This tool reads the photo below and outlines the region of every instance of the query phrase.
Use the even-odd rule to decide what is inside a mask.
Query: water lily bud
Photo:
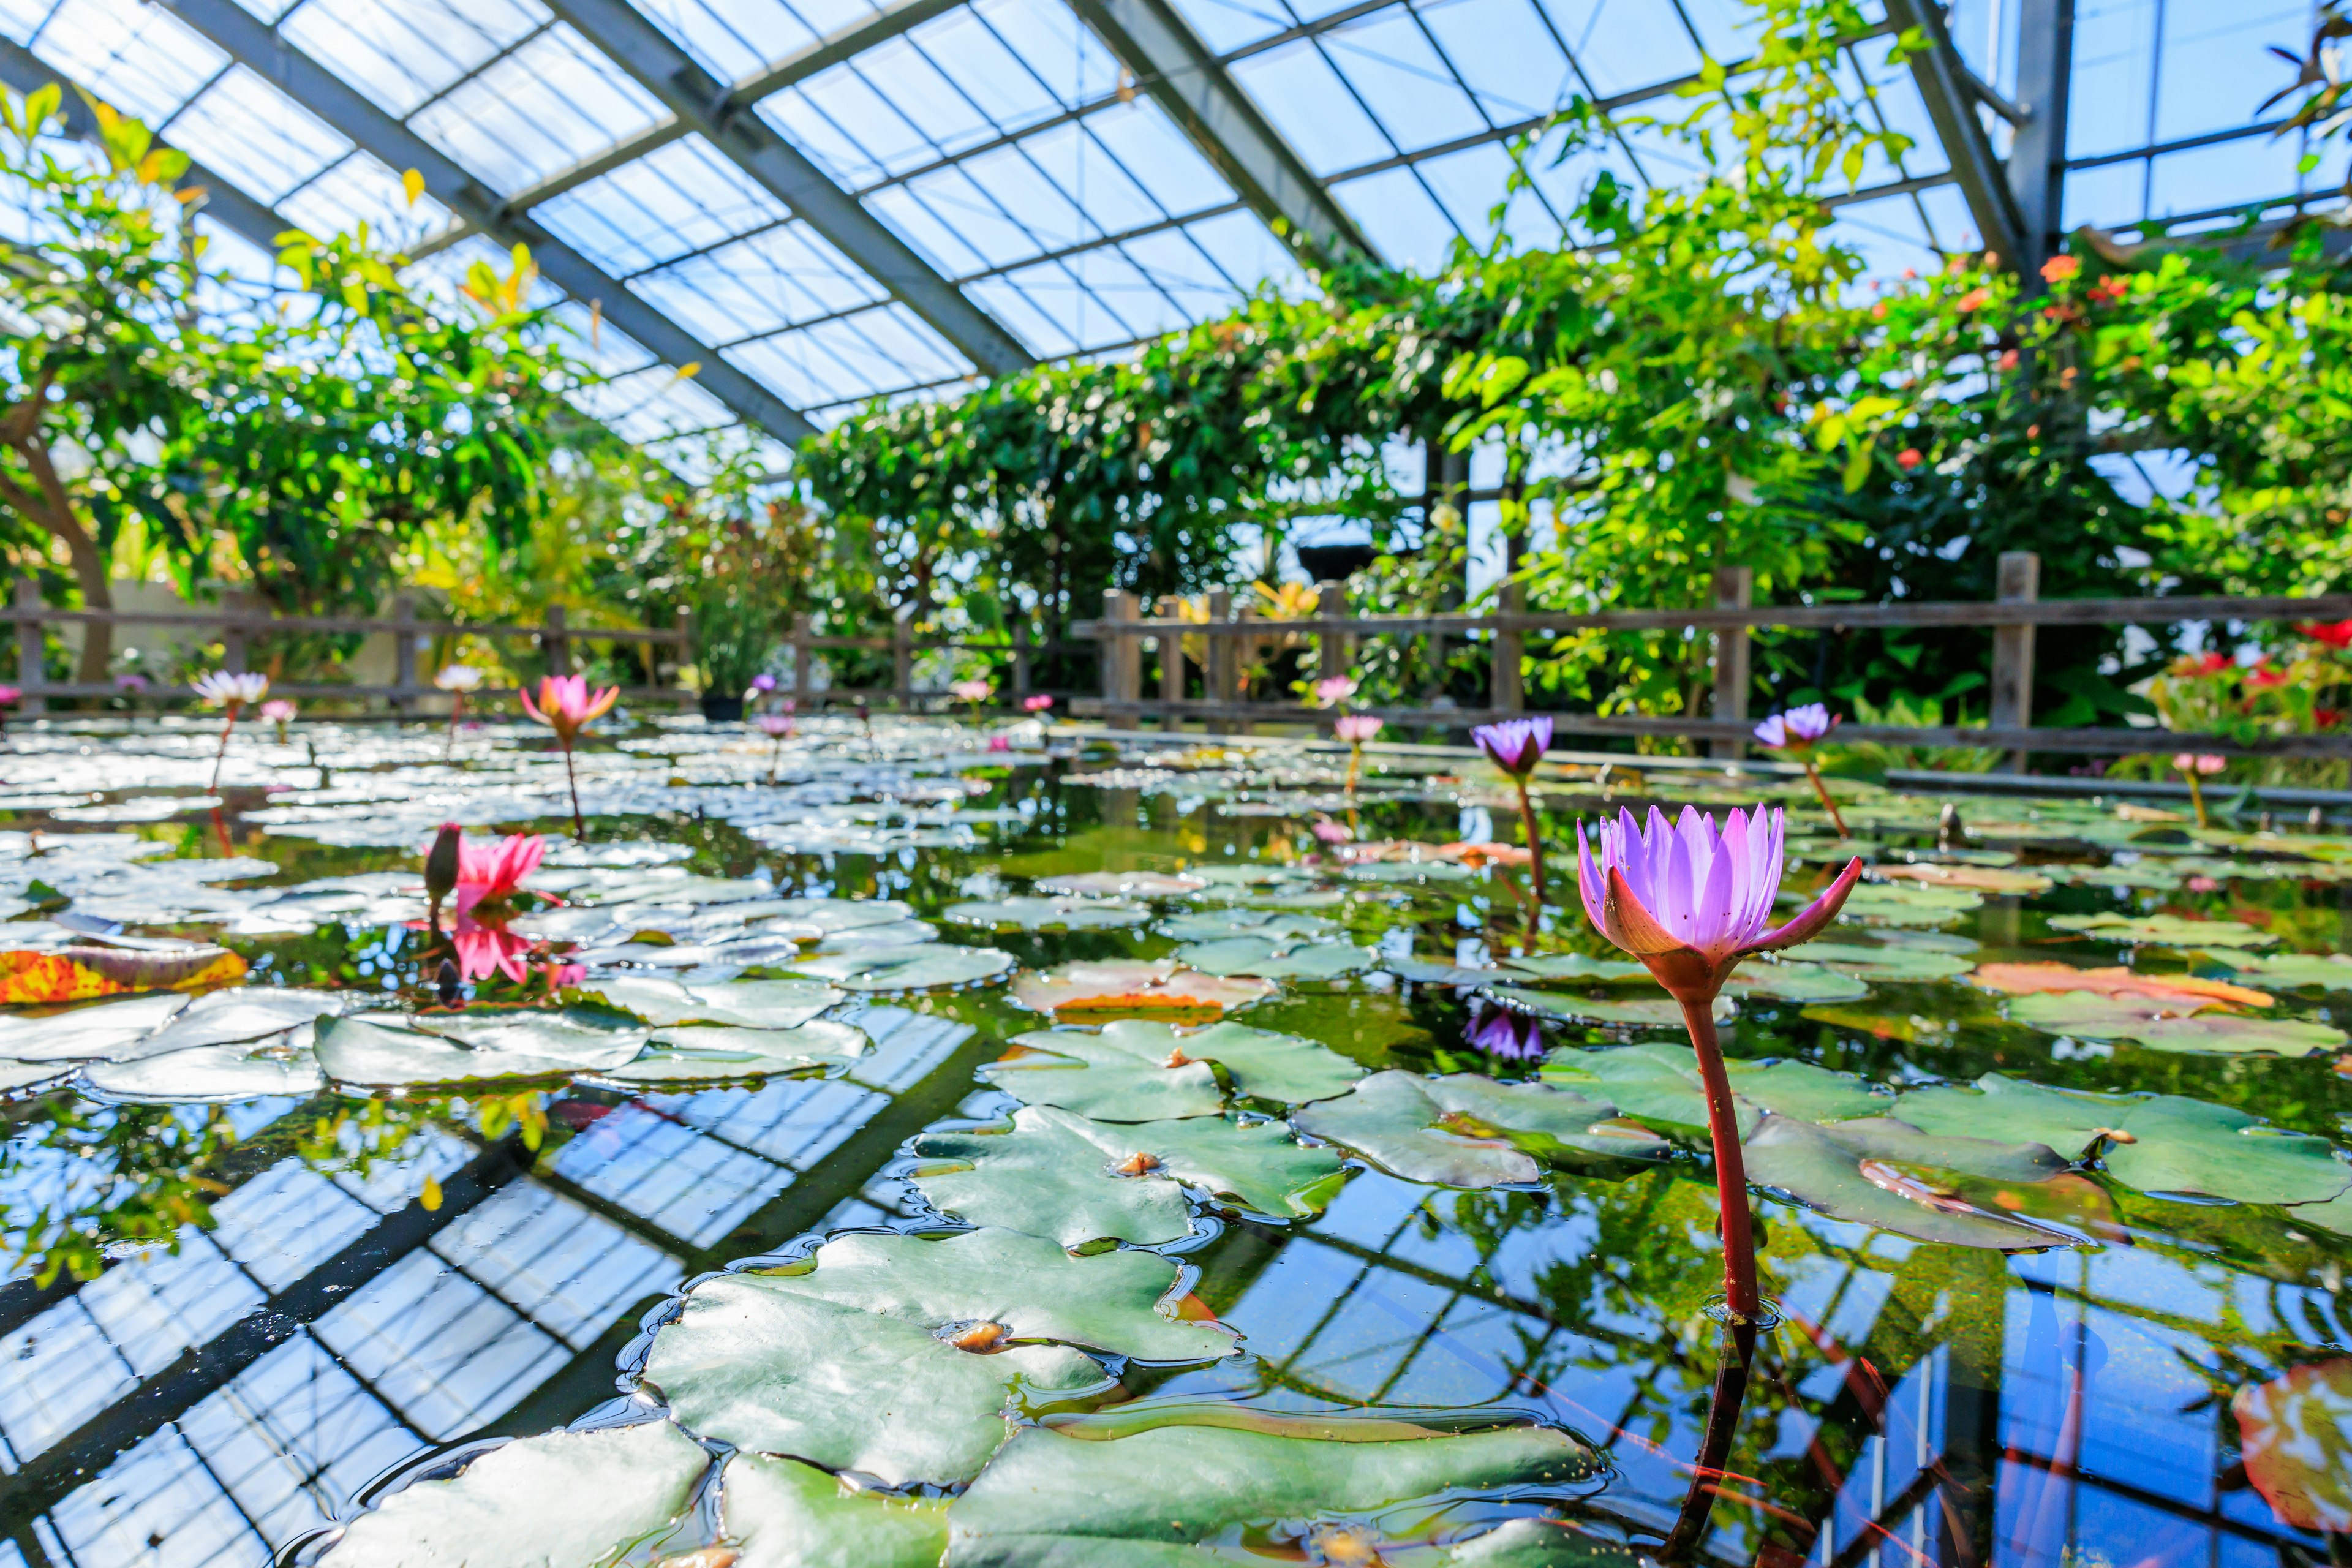
[[[462,829],[456,824],[445,823],[439,829],[426,858],[425,875],[428,898],[436,907],[457,889],[460,873]]]

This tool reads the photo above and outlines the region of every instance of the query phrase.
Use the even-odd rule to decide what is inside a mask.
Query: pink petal
[[[1861,876],[1864,864],[1855,857],[1832,885],[1790,921],[1740,949],[1742,953],[1786,948],[1813,940],[1836,916]]]
[[[1621,872],[1612,867],[1608,873],[1607,896],[1603,908],[1603,933],[1620,948],[1639,957],[1683,950],[1689,945],[1661,925],[1631,889]]]

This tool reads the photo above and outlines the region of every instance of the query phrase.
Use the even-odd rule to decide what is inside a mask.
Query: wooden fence
[[[1752,572],[1737,567],[1714,574],[1712,608],[1574,615],[1524,611],[1517,584],[1509,585],[1496,614],[1397,616],[1328,615],[1279,622],[1234,615],[1228,593],[1208,594],[1205,622],[1181,619],[1175,600],[1162,600],[1159,617],[1145,618],[1135,595],[1108,592],[1102,618],[1073,628],[1099,639],[1103,696],[1073,704],[1076,714],[1104,717],[1112,729],[1133,729],[1147,716],[1171,730],[1199,721],[1210,734],[1246,731],[1255,721],[1328,726],[1347,710],[1312,710],[1295,702],[1244,702],[1239,678],[1247,645],[1273,638],[1316,638],[1318,669],[1338,674],[1353,667],[1355,642],[1368,637],[1487,637],[1493,648],[1488,704],[1485,709],[1360,709],[1400,726],[1458,729],[1518,716],[1527,710],[1523,665],[1527,636],[1589,629],[1696,629],[1714,632],[1712,719],[1658,719],[1553,711],[1555,730],[1570,733],[1705,739],[1717,760],[1737,761],[1751,740],[1749,633],[1758,626],[1832,630],[1862,627],[1985,626],[1994,630],[1987,728],[1840,725],[1839,740],[1927,747],[1994,747],[2008,752],[2008,771],[2023,772],[2027,752],[2098,755],[2186,750],[2222,756],[2352,758],[2352,732],[2282,736],[2250,744],[2227,737],[2140,728],[2032,728],[2035,628],[2054,625],[2169,625],[2186,622],[2330,621],[2352,617],[2352,594],[2292,599],[2207,597],[2041,600],[2038,554],[2013,551],[1999,557],[1996,600],[1985,602],[1766,606],[1752,604]],[[1205,637],[1202,698],[1189,698],[1181,638]],[[1148,643],[1156,655],[1159,696],[1143,696],[1142,664]],[[1320,605],[1344,605],[1344,584],[1324,583]]]
[[[69,610],[45,605],[33,581],[19,578],[12,602],[0,611],[0,620],[16,624],[17,655],[15,682],[21,691],[18,713],[44,712],[48,699],[110,698],[126,695],[115,683],[51,682],[45,676],[45,630],[52,625],[167,626],[220,632],[226,669],[244,671],[250,640],[274,633],[390,634],[394,642],[395,679],[390,686],[272,681],[273,697],[388,700],[396,713],[411,710],[419,699],[437,695],[429,678],[419,679],[418,665],[427,641],[446,637],[533,640],[540,646],[551,674],[572,673],[573,643],[598,642],[674,647],[679,667],[690,664],[694,644],[690,618],[681,610],[672,629],[572,627],[562,606],[551,607],[538,626],[485,625],[418,619],[410,595],[397,596],[393,617],[278,616],[229,612]],[[629,700],[692,702],[696,695],[681,687],[639,686],[622,689]],[[152,703],[194,700],[187,687],[151,685],[138,699]]]

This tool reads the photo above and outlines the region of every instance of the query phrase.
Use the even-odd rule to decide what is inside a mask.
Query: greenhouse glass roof
[[[1353,247],[1401,265],[1438,267],[1454,237],[1491,238],[1516,137],[1537,136],[1532,186],[1513,196],[1504,223],[1522,243],[1542,244],[1600,168],[1647,184],[1688,178],[1689,153],[1639,122],[1669,112],[1703,58],[1743,59],[1749,20],[1730,0],[0,0],[0,74],[21,89],[60,79],[145,120],[197,162],[220,258],[262,279],[276,231],[369,224],[444,274],[526,242],[609,376],[596,410],[628,436],[652,442],[740,423],[788,441],[874,396],[920,395],[1042,360],[1109,353],[1220,312],[1265,282],[1302,289],[1312,257]],[[2253,111],[2287,77],[2265,46],[2304,47],[2311,6],[2265,0],[2250,15],[2201,0],[1889,1],[1890,16],[1846,49],[1854,94],[1916,145],[1840,202],[1841,225],[1885,274],[2009,237],[2022,255],[2060,228],[2186,226],[2294,204],[2343,183],[2340,145],[2312,173]],[[1560,163],[1548,117],[1580,95],[1606,112],[1609,139]],[[1923,17],[1942,41],[1926,62],[1889,63],[1893,32]],[[2053,168],[2040,195],[2009,167],[2047,153]],[[401,175],[414,168],[427,194],[411,204]]]

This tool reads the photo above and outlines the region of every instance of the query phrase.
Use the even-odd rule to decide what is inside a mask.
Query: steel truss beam
[[[233,0],[163,0],[173,12],[229,55],[268,80],[345,137],[395,169],[415,169],[435,198],[474,228],[502,245],[525,244],[544,277],[575,299],[600,310],[604,320],[672,366],[700,365],[695,380],[746,422],[790,443],[816,433],[813,425],[746,374],[719,358],[686,331],[528,217],[506,215],[497,194]]]
[[[2010,189],[2021,219],[2021,247],[2018,253],[2019,268],[2031,284],[2039,286],[2038,268],[2062,244],[2063,205],[2074,19],[2074,0],[2021,0],[2016,90],[2023,118],[2017,121],[2007,173]]]
[[[202,188],[202,209],[216,221],[260,248],[267,255],[276,255],[278,236],[298,226],[284,219],[267,205],[192,159],[187,171],[177,183],[179,189]],[[23,95],[54,84],[61,89],[60,113],[69,136],[94,142],[98,140],[97,123],[77,85],[54,70],[31,51],[5,37],[0,37],[0,79]]]
[[[1917,29],[1927,46],[1909,56],[1913,74],[1950,167],[1986,247],[2009,268],[2025,267],[2030,247],[2003,162],[1997,155],[1975,106],[1979,97],[1971,85],[1974,81],[1951,40],[1938,0],[1887,0],[1887,17],[1906,32]]]
[[[1377,256],[1352,219],[1237,86],[1188,23],[1163,0],[1071,0],[1075,10],[1185,132],[1233,188],[1275,231],[1312,263]]]
[[[1007,330],[955,288],[859,202],[751,112],[728,112],[730,92],[626,0],[553,0],[552,10],[667,108],[680,124],[702,136],[968,358],[980,370],[992,376],[1018,373],[1035,359]],[[233,5],[235,0],[205,0],[206,4]]]

